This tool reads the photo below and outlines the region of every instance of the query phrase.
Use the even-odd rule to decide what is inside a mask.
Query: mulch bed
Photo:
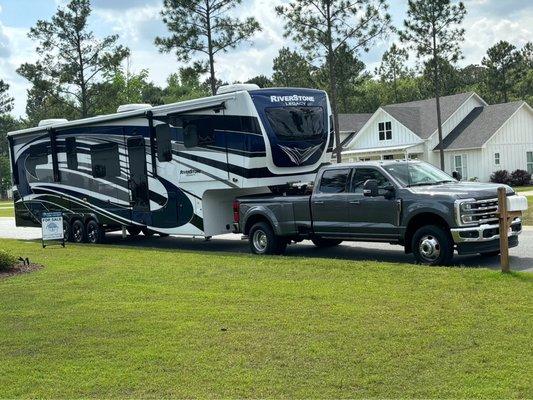
[[[25,265],[21,263],[22,264],[16,264],[11,270],[5,271],[0,271],[0,280],[4,278],[7,278],[13,276],[36,271],[41,269],[45,267],[41,264],[37,264],[31,263],[29,265]]]

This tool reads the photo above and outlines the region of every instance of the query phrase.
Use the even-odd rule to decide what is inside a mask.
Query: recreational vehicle
[[[215,96],[153,107],[147,104],[123,105],[114,114],[71,121],[57,119],[41,121],[37,127],[8,133],[8,138],[13,176],[13,193],[17,226],[40,226],[41,213],[49,211],[62,211],[68,238],[76,242],[88,241],[95,243],[101,241],[105,232],[126,228],[131,235],[143,234],[210,236],[231,232],[233,217],[232,200],[238,196],[276,191],[290,183],[313,181],[317,170],[330,160],[333,147],[331,112],[326,93],[320,90],[288,88],[261,89],[255,85],[222,86]]]

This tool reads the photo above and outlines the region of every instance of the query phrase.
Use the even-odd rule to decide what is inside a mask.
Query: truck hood
[[[459,199],[470,198],[480,199],[495,198],[497,197],[497,189],[502,186],[506,188],[507,195],[515,194],[512,188],[506,185],[489,183],[467,182],[452,182],[454,183],[439,184],[437,185],[413,187],[409,188],[413,193],[420,194],[447,196],[455,197]]]

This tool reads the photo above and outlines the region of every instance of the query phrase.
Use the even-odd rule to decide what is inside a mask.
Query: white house
[[[519,101],[493,105],[488,105],[478,94],[470,92],[441,97],[441,107],[443,138],[442,146],[445,154],[445,172],[459,171],[465,180],[476,178],[482,181],[488,181],[492,172],[503,169],[511,172],[517,169],[523,169],[533,173],[533,110],[525,101]],[[344,138],[342,156],[343,161],[379,159],[418,158],[440,167],[435,98],[419,101],[383,106],[372,114],[339,114],[340,130]]]

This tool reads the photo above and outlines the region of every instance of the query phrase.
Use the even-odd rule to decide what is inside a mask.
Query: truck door
[[[131,195],[131,208],[132,212],[131,219],[136,222],[146,223],[146,215],[150,213],[149,193],[148,178],[146,160],[146,152],[144,139],[141,135],[129,137],[127,140],[129,171],[130,176],[128,181]]]
[[[348,209],[346,205],[347,200],[347,196],[346,190],[349,184],[350,168],[336,168],[324,171],[319,184],[311,198],[311,207],[314,232],[319,235],[328,236],[345,236],[348,228]]]
[[[355,168],[352,174],[351,184],[347,198],[349,213],[349,229],[354,237],[360,236],[366,238],[385,239],[396,239],[399,233],[398,220],[398,214],[399,210],[397,201],[394,199],[388,199],[384,197],[385,192],[382,188],[390,184],[388,180],[378,169],[370,167],[363,168]],[[380,188],[380,196],[376,197],[367,197],[363,195],[363,184],[369,179],[376,179]]]

